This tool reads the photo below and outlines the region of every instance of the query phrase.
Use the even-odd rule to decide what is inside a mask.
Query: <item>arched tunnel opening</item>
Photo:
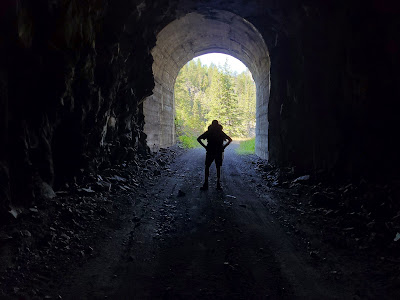
[[[168,0],[1,0],[0,5],[0,298],[13,299],[90,298],[129,299],[360,299],[399,299],[398,270],[400,239],[400,149],[397,142],[400,105],[400,6],[397,0],[344,1],[278,0]],[[217,157],[223,171],[206,175],[207,149],[183,149],[176,145],[174,122],[174,84],[180,69],[193,58],[206,53],[223,53],[241,60],[252,73],[256,87],[256,155],[238,155],[231,144]]]
[[[196,138],[206,131],[213,120],[218,120],[220,124],[224,124],[224,132],[238,141],[245,141],[250,148],[248,152],[255,153],[256,121],[256,87],[250,71],[241,61],[229,55],[218,53],[211,53],[196,57],[187,63],[179,72],[174,87],[175,127],[176,141],[186,148],[201,147]],[[242,143],[242,148],[246,145]]]
[[[215,52],[228,54],[242,61],[249,69],[253,76],[256,86],[256,154],[262,158],[268,159],[268,104],[270,89],[270,60],[267,47],[261,35],[251,23],[239,16],[227,11],[212,10],[206,14],[190,13],[172,22],[162,29],[158,35],[156,45],[152,50],[153,60],[153,71],[155,83],[153,94],[144,101],[145,126],[144,130],[147,135],[147,144],[154,149],[171,146],[176,142],[174,120],[174,85],[180,69],[189,61],[195,57],[203,54]]]

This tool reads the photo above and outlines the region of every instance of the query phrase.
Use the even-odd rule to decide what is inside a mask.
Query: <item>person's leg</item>
[[[205,176],[204,185],[205,185],[209,186],[208,185],[209,171],[210,165],[206,164],[208,165],[205,165]]]
[[[207,190],[208,188],[209,169],[212,162],[210,155],[207,153],[206,157],[205,166],[205,178],[203,186],[202,185],[201,190]]]
[[[222,189],[221,186],[220,178],[221,176],[221,170],[223,155],[223,153],[219,153],[215,160],[217,173],[217,189]]]
[[[207,190],[208,189],[208,185],[209,169],[210,166],[209,165],[205,165],[205,178],[203,186],[199,189],[203,190]]]
[[[220,165],[216,165],[217,173],[217,189],[221,189],[220,177],[221,171],[221,167]]]

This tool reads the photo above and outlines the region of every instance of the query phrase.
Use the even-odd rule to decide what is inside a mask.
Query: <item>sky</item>
[[[223,66],[225,62],[226,59],[228,59],[228,63],[230,66],[231,70],[235,72],[235,70],[238,74],[246,70],[247,68],[241,61],[231,56],[225,54],[217,53],[211,53],[203,55],[202,55],[195,58],[195,59],[199,58],[200,59],[202,64],[204,65],[208,65],[208,66],[212,63],[213,63],[218,66],[219,65]]]

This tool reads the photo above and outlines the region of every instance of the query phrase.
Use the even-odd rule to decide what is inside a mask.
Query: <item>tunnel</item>
[[[1,139],[2,193],[4,212],[11,200],[18,202],[21,197],[28,203],[38,197],[43,187],[59,186],[72,180],[84,170],[96,170],[175,143],[173,119],[173,85],[179,69],[196,55],[212,52],[228,53],[244,62],[253,74],[257,90],[257,154],[279,168],[292,167],[297,174],[306,173],[323,174],[333,178],[380,177],[380,173],[393,178],[398,162],[397,147],[392,145],[392,138],[395,134],[398,89],[396,71],[398,42],[395,35],[397,6],[388,0],[385,4],[372,3],[365,5],[335,3],[331,1],[321,4],[298,1],[271,1],[242,3],[234,0],[228,6],[222,1],[203,2],[179,1],[168,4],[156,1],[136,3],[122,0],[106,6],[101,1],[63,4],[32,6],[29,1],[14,2],[9,0],[2,7],[2,37],[1,98],[2,124]]]
[[[0,0],[0,298],[76,298],[82,290],[88,298],[125,298],[129,295],[170,299],[190,298],[193,291],[199,298],[259,299],[269,294],[273,298],[389,298],[398,294],[398,271],[392,269],[399,260],[400,221],[400,149],[398,141],[400,101],[400,6],[397,0],[263,0],[228,0]],[[206,53],[226,53],[242,61],[251,72],[256,86],[256,155],[238,156],[232,143],[227,149],[222,191],[199,191],[204,169],[205,149],[182,150],[176,143],[174,119],[174,85],[180,69],[193,58]],[[149,289],[141,294],[131,294],[136,280]],[[209,285],[206,289],[191,279],[196,278]],[[66,273],[78,280],[66,284]],[[185,281],[197,287],[190,290],[183,286]],[[349,263],[340,266],[339,258]],[[378,284],[389,281],[390,287]]]
[[[269,72],[270,64],[268,49],[261,35],[253,25],[244,19],[227,11],[212,10],[206,15],[191,13],[167,25],[157,36],[156,46],[152,49],[153,63],[153,72],[155,83],[153,95],[144,101],[144,115],[146,120],[144,130],[147,135],[147,143],[152,150],[156,150],[162,147],[172,146],[175,142],[174,113],[174,84],[180,69],[189,61],[195,57],[206,53],[217,52],[227,54],[235,57],[242,61],[249,69],[256,84],[256,127],[256,154],[264,159],[268,159],[268,104],[270,84]]]

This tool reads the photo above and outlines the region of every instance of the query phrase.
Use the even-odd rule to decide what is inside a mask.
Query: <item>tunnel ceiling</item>
[[[269,74],[269,57],[267,47],[261,35],[253,25],[241,17],[230,12],[219,10],[210,10],[206,13],[190,13],[172,22],[168,25],[158,34],[156,46],[153,48],[152,53],[154,59],[153,68],[155,80],[160,82],[167,83],[168,88],[173,90],[174,83],[180,69],[189,61],[195,57],[204,54],[214,52],[227,54],[237,58],[243,62],[250,70],[257,84],[268,78]]]

